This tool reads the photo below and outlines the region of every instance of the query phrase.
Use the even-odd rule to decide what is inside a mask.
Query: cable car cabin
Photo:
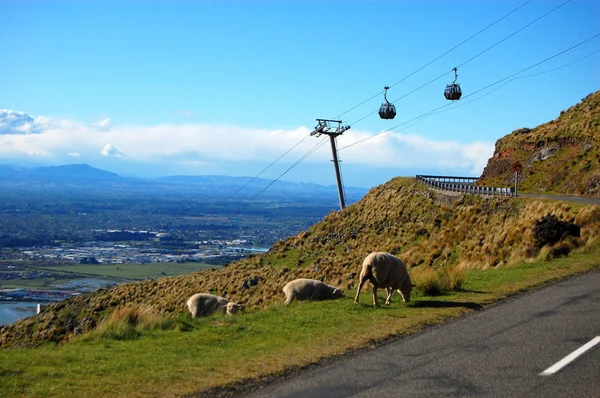
[[[385,119],[388,120],[393,119],[396,115],[396,109],[393,103],[386,102],[381,105],[381,106],[379,110],[379,115],[381,119]]]
[[[462,94],[461,89],[459,84],[453,84],[455,83],[451,84],[448,84],[445,89],[444,91],[444,95],[447,100],[452,100],[452,101],[461,99]]]

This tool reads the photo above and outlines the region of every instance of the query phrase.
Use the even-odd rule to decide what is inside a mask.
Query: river
[[[37,310],[37,303],[33,302],[13,301],[15,302],[0,302],[0,325],[4,325],[13,323],[18,320],[24,318],[31,316],[36,314]]]
[[[20,301],[21,296],[17,297],[13,295],[11,300],[10,289],[2,291],[3,300],[0,300],[0,325],[4,325],[13,323],[18,320],[24,318],[37,314],[37,305],[39,302],[43,306],[56,301],[54,296],[49,301],[47,297],[42,297],[38,300],[30,298],[26,301]],[[66,291],[76,293],[83,293],[93,291],[99,288],[113,286],[117,283],[110,280],[98,278],[84,278],[65,281],[61,281],[52,286],[45,287],[44,290],[49,289],[57,291]],[[65,298],[70,297],[66,294]]]

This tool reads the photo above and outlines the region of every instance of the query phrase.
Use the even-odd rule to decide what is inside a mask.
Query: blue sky
[[[371,187],[395,177],[414,174],[479,175],[493,151],[495,141],[519,127],[533,127],[556,118],[558,114],[600,87],[600,36],[562,54],[556,55],[600,33],[600,2],[589,0],[431,0],[383,1],[12,1],[0,0],[0,76],[0,164],[31,166],[85,163],[124,175],[152,176],[217,174],[254,177],[293,147],[260,177],[328,184],[335,184],[329,143],[297,164],[320,140],[315,137],[305,138],[315,126],[315,118],[341,118],[352,127],[338,139],[344,182],[348,186]],[[415,123],[406,122],[450,103],[443,98],[443,88],[454,79],[452,68],[456,65],[464,98]],[[394,102],[399,115],[392,121],[381,120],[376,113],[383,99],[382,88],[389,84],[388,99]],[[424,68],[427,64],[520,6],[515,12]],[[551,57],[555,58],[486,89],[482,89]]]

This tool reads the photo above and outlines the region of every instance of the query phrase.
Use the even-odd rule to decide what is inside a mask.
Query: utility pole
[[[345,202],[338,157],[337,158],[336,137],[342,134],[350,128],[350,126],[342,125],[342,121],[337,120],[317,119],[317,125],[314,130],[310,135],[319,137],[320,135],[325,134],[329,136],[332,150],[335,171],[337,183],[339,200],[341,209],[345,209]]]

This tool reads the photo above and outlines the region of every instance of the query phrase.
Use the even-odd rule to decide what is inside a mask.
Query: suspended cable
[[[590,57],[600,52],[600,49],[599,49],[591,53],[568,63],[552,69],[545,71],[525,76],[518,77],[514,77],[497,87],[478,97],[466,102],[462,101],[453,108],[457,108],[468,105],[485,97],[491,94],[515,80],[519,80],[534,77],[545,74],[567,67]],[[440,111],[435,112],[436,114],[445,112],[451,109]]]
[[[400,80],[388,87],[393,87],[397,85],[420,71],[433,63],[446,55],[469,41],[506,18],[519,10],[534,0],[529,0],[519,6],[503,16],[474,34],[448,50],[435,58],[416,70]],[[381,95],[384,91],[381,91],[376,94],[338,115],[336,119],[340,119],[344,115],[349,112],[359,107],[373,99]]]
[[[274,161],[266,167],[259,173],[240,188],[230,196],[227,200],[230,200],[251,183],[255,180],[267,170],[280,160],[287,154],[290,152],[306,139],[311,136],[308,134]]]
[[[282,177],[290,171],[318,149],[328,141],[324,138],[293,164],[286,170],[281,174],[274,180],[262,189],[253,197],[241,206],[235,213],[238,214],[255,200],[270,187]],[[232,219],[230,217],[228,220]]]
[[[456,67],[461,67],[480,56],[486,52],[500,44],[516,34],[527,28],[535,23],[553,12],[571,1],[572,0],[566,0],[566,1],[557,6],[536,19],[529,23],[497,42],[491,46],[485,49],[471,58]]]
[[[486,86],[463,97],[465,99],[473,96],[480,92],[510,79],[524,72],[551,60],[588,42],[600,36],[600,34],[597,34],[583,41],[549,57],[530,66]],[[455,104],[456,103],[452,102],[439,107],[413,118],[390,128],[382,131],[374,135],[345,146],[339,149],[340,151],[371,139],[391,133],[394,129],[412,122],[418,120],[422,119],[435,113],[439,113],[439,110]]]
[[[566,1],[529,23],[485,49],[461,64],[450,71],[453,71],[457,68],[462,66],[475,59],[486,52],[523,30],[545,17],[572,0],[566,0]],[[392,104],[408,96],[440,79],[445,76],[449,72],[444,72],[443,74],[418,87],[415,89],[391,102]],[[354,122],[349,124],[354,125],[372,115],[378,111],[373,111]],[[391,87],[397,84],[406,79],[406,78],[390,86]],[[419,71],[417,71],[406,77],[409,77],[415,73]]]

